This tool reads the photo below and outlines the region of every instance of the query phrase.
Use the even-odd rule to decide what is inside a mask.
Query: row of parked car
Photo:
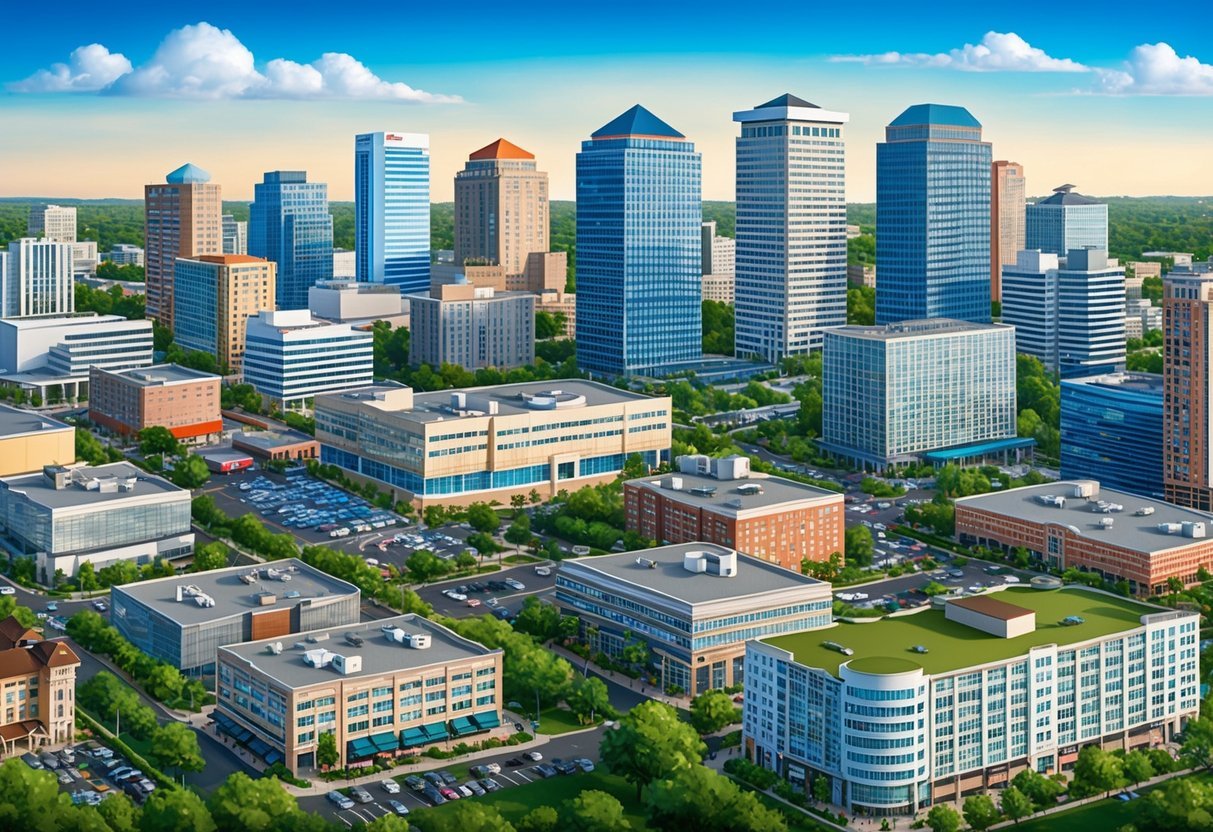
[[[33,769],[55,772],[59,785],[76,788],[70,793],[74,803],[96,805],[109,795],[121,791],[140,804],[156,789],[154,783],[124,758],[108,748],[92,742],[79,746],[65,748],[55,752],[45,751],[36,754],[30,751],[22,756],[22,760]]]
[[[337,537],[380,529],[398,524],[398,517],[373,507],[363,499],[321,481],[305,476],[290,477],[285,485],[262,476],[241,484],[238,489],[248,494],[244,498],[261,514],[288,528],[313,529]]]

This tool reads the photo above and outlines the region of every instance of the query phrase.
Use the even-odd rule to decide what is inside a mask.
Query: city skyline
[[[928,26],[901,9],[887,8],[865,32],[850,31],[845,10],[814,11],[816,36],[789,25],[786,32],[765,32],[761,55],[710,14],[671,27],[673,10],[649,10],[653,25],[640,28],[616,22],[587,31],[570,15],[503,23],[495,37],[480,39],[474,55],[456,48],[465,33],[438,10],[409,11],[408,25],[427,34],[397,47],[403,11],[383,10],[382,33],[340,17],[312,27],[305,12],[284,26],[273,3],[253,10],[219,2],[201,19],[185,19],[169,9],[141,10],[116,28],[107,23],[113,11],[87,10],[53,27],[42,25],[46,10],[14,9],[11,22],[25,32],[0,59],[0,117],[15,128],[0,135],[0,157],[24,160],[3,176],[3,196],[137,198],[139,185],[189,160],[208,169],[230,199],[246,200],[265,169],[307,169],[312,180],[327,183],[334,202],[354,198],[348,144],[354,134],[390,129],[432,134],[434,201],[451,201],[453,176],[474,149],[502,137],[529,149],[550,174],[552,199],[572,199],[577,142],[609,116],[638,103],[675,121],[704,155],[704,199],[733,199],[735,112],[787,92],[850,112],[847,201],[870,202],[875,194],[875,147],[885,123],[918,102],[968,106],[985,127],[996,158],[1014,158],[1029,170],[1028,195],[1041,196],[1060,183],[1078,180],[1092,195],[1201,195],[1213,175],[1213,161],[1200,151],[1213,115],[1199,97],[1213,95],[1213,71],[1207,47],[1194,32],[1159,31],[1165,15],[1156,7],[1088,19],[1082,40],[1028,9],[1000,17],[958,5]],[[1125,120],[1167,123],[1166,131],[1124,131]],[[1126,156],[1149,155],[1157,165],[1121,165]],[[230,141],[232,123],[241,124],[241,141]],[[135,124],[142,140],[129,141]]]

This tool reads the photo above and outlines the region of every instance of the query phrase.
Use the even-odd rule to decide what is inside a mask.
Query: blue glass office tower
[[[638,104],[591,135],[577,155],[577,288],[576,333],[578,364],[582,369],[601,376],[668,373],[679,363],[699,360],[702,356],[701,267],[701,157],[685,137]]]
[[[427,134],[379,133],[357,135],[355,158],[355,221],[356,277],[358,281],[399,286],[403,293],[429,291],[430,268],[429,138]]]
[[[1074,185],[1067,184],[1055,188],[1053,194],[1047,198],[1026,206],[1026,248],[1064,256],[1071,250],[1090,248],[1107,251],[1108,247],[1108,211],[1107,204],[1074,192]]]
[[[1061,381],[1061,479],[1094,479],[1107,487],[1156,498],[1164,497],[1163,468],[1163,376],[1143,373],[1117,373]]]
[[[304,171],[274,171],[265,173],[262,183],[255,184],[254,201],[250,207],[248,238],[248,254],[276,262],[277,270],[275,303],[278,310],[304,309],[308,308],[308,289],[321,280],[330,280],[333,275],[333,227],[327,199],[327,184],[309,183]]]
[[[886,141],[877,145],[876,324],[885,324],[904,320],[943,317],[978,323],[990,322],[990,196],[991,144],[981,141],[981,124],[963,107],[929,104],[911,106],[886,127]]]

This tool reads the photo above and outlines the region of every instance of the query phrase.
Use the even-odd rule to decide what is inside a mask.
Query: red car
[[[439,791],[442,796],[448,800],[456,800],[460,799],[460,794],[449,787],[444,786],[439,788]]]

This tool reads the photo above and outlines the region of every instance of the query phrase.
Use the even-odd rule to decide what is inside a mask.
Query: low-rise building
[[[541,311],[556,314],[563,315],[563,329],[562,338],[573,338],[575,334],[576,320],[576,295],[559,290],[546,290],[538,295],[535,308],[537,312]]]
[[[394,285],[371,283],[360,283],[352,279],[352,273],[349,279],[338,279],[318,282],[308,290],[309,309],[314,317],[335,323],[341,323],[362,326],[380,320],[388,321],[394,327],[408,325],[408,309],[398,286]]]
[[[75,461],[75,428],[45,415],[0,404],[0,478],[39,471],[50,465],[66,465]]]
[[[562,613],[580,618],[581,634],[590,649],[619,660],[630,645],[641,644],[647,648],[650,664],[659,679],[658,689],[678,688],[691,694],[742,683],[746,641],[782,633],[796,633],[828,626],[832,619],[831,585],[752,558],[740,556],[734,548],[699,542],[666,546],[641,551],[562,561],[557,574],[555,600]]]
[[[702,278],[702,294],[703,300],[709,300],[733,305],[735,293],[735,275],[704,274]]]
[[[736,548],[739,552],[799,572],[803,561],[827,561],[831,554],[844,552],[844,494],[749,470],[749,458],[737,456],[726,459],[714,459],[704,456],[686,456],[677,458],[678,473],[630,480],[623,485],[627,529],[660,543],[673,544],[703,541]]]
[[[1060,472],[1063,479],[1093,479],[1107,487],[1158,498],[1165,497],[1163,481],[1163,414],[1164,384],[1162,375],[1142,373],[1117,373],[1061,381],[1060,398]]]
[[[402,491],[420,507],[434,503],[457,504],[498,499],[507,504],[513,494],[528,495],[533,490],[544,496],[612,480],[634,454],[652,469],[668,459],[671,440],[671,400],[667,397],[651,397],[583,379],[523,383],[423,393],[391,381],[339,394],[319,396],[315,401],[316,437],[321,446],[321,461]]]
[[[477,286],[462,276],[457,276],[454,283],[433,283],[429,294],[413,294],[408,297],[410,308],[410,364],[427,364],[434,368],[444,364],[453,364],[470,370],[484,368],[511,369],[534,363],[534,317],[536,296],[523,292],[499,292],[492,288]]]
[[[1071,480],[1024,487],[957,499],[955,503],[955,536],[965,545],[982,545],[1008,552],[1021,546],[1049,568],[1074,568],[1097,573],[1111,581],[1125,580],[1132,595],[1163,594],[1172,578],[1187,586],[1199,583],[1198,572],[1213,568],[1213,515],[1127,492],[1107,488],[1092,480]]]
[[[127,265],[144,266],[145,253],[143,248],[129,244],[115,244],[110,251],[102,254],[102,259],[113,263],[119,266]]]
[[[175,364],[164,364],[138,369],[111,371],[93,366],[90,375],[89,419],[99,425],[123,435],[136,435],[145,428],[157,426],[167,428],[177,439],[185,441],[208,441],[218,437],[223,429],[220,407],[221,377]]]
[[[76,576],[81,565],[88,562],[96,569],[121,560],[143,565],[158,559],[170,560],[192,554],[195,536],[191,528],[191,492],[124,461],[91,467],[47,466],[42,472],[0,480],[0,532],[11,554],[35,559],[37,581],[52,586],[58,572],[69,578]]]
[[[848,285],[854,287],[859,287],[876,288],[876,275],[875,266],[871,264],[848,264],[847,269],[847,277]]]
[[[302,460],[319,458],[319,446],[314,437],[299,431],[287,429],[283,430],[242,431],[235,433],[232,438],[232,449],[245,452],[263,460]]]
[[[841,623],[827,631],[776,636],[747,643],[742,748],[747,758],[780,775],[805,794],[816,794],[815,781],[825,777],[830,802],[871,815],[915,814],[934,804],[959,800],[965,795],[1007,786],[1019,771],[1059,772],[1072,769],[1082,745],[1129,749],[1170,743],[1199,708],[1198,613],[1173,611],[1081,587],[1056,590],[1009,589],[992,596],[957,600],[910,615],[861,624]]]
[[[60,641],[44,640],[37,631],[24,627],[13,615],[0,621],[0,683],[6,700],[0,707],[0,758],[36,750],[39,746],[70,743],[75,735],[75,682],[80,660],[68,644]]]
[[[292,642],[267,638],[218,648],[216,723],[220,730],[255,749],[269,765],[279,761],[297,775],[309,773],[316,765],[317,736],[327,732],[335,734],[340,766],[370,765],[376,758],[416,754],[432,743],[495,732],[504,737],[501,718],[502,650],[486,648],[418,615],[403,615],[385,619],[308,631]]]
[[[126,584],[111,588],[111,621],[121,634],[141,651],[192,675],[213,674],[218,647],[255,640],[284,637],[326,627],[356,625],[359,620],[360,592],[357,587],[314,568],[295,558],[260,566],[242,566]]]
[[[360,387],[373,383],[373,336],[371,332],[357,329],[348,324],[329,323],[313,318],[308,309],[284,311],[264,311],[248,319],[243,366],[244,381],[253,385],[266,401],[282,409],[307,409],[316,395]]]

